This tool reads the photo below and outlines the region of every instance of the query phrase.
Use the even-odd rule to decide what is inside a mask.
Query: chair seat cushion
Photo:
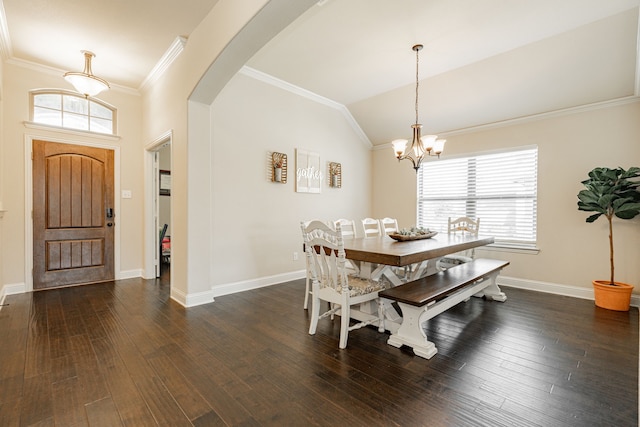
[[[374,292],[380,291],[385,289],[384,283],[376,282],[371,280],[363,279],[359,277],[350,275],[348,278],[348,285],[350,293],[350,297],[354,297]]]
[[[469,257],[458,255],[448,255],[450,256],[443,257],[440,261],[440,262],[453,265],[457,265],[469,262],[471,262],[473,259]]]

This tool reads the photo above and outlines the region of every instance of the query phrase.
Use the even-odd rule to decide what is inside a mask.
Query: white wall
[[[212,222],[213,244],[211,275],[213,286],[261,278],[304,269],[304,258],[301,248],[300,221],[311,219],[331,220],[344,217],[358,220],[371,214],[371,151],[356,135],[340,111],[267,84],[239,73],[227,85],[212,105],[213,141],[212,164]],[[325,177],[320,194],[295,193],[295,148],[319,152],[322,171],[327,178],[328,161],[341,162],[343,174],[342,188],[330,188]],[[268,153],[273,151],[285,153],[288,157],[288,178],[286,184],[270,182],[271,170]],[[293,252],[298,252],[299,260],[293,261]]]
[[[534,282],[591,288],[591,280],[607,279],[609,275],[609,256],[607,223],[603,218],[592,224],[584,222],[588,214],[577,210],[577,194],[582,188],[580,183],[591,169],[599,166],[620,167],[640,166],[640,100],[630,103],[622,103],[590,109],[578,110],[565,114],[543,116],[536,120],[528,120],[447,136],[446,156],[537,144],[539,151],[538,196],[538,245],[541,251],[536,255],[510,252],[478,251],[479,255],[509,260],[511,264],[504,272],[505,276]],[[373,213],[378,216],[388,212],[389,205],[394,206],[395,214],[403,224],[416,222],[416,189],[415,174],[407,161],[398,164],[389,148],[374,152],[374,188]],[[636,286],[635,293],[640,292],[640,264],[638,260],[640,244],[640,217],[630,221],[615,221],[614,228],[616,279]]]
[[[193,170],[190,160],[197,159],[208,122],[201,126],[189,122],[189,114],[200,116],[196,103],[204,105],[212,102],[219,91],[244,64],[246,60],[279,31],[284,28],[309,7],[314,4],[313,0],[301,0],[294,2],[286,0],[245,0],[241,2],[233,0],[219,0],[195,31],[190,36],[184,51],[160,78],[150,86],[143,88],[143,139],[148,143],[155,140],[169,130],[173,132],[172,145],[172,297],[183,304],[190,304],[188,295],[199,295],[212,289],[209,277],[194,260],[202,255],[198,253],[202,248],[197,237],[201,238],[204,225],[190,221],[190,216],[199,214],[202,209],[202,194],[197,195],[190,191],[202,179],[199,174],[209,175],[208,170]],[[207,296],[196,303],[206,302]],[[198,102],[187,102],[191,98]]]

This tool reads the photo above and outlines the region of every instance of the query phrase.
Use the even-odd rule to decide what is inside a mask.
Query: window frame
[[[538,213],[538,194],[539,154],[537,145],[529,145],[500,150],[495,150],[450,156],[446,159],[435,161],[440,162],[448,160],[467,160],[466,166],[479,158],[521,152],[536,150],[533,159],[533,163],[528,166],[535,169],[535,178],[529,182],[533,192],[521,197],[513,196],[509,199],[516,203],[520,201],[529,201],[533,215],[529,220],[531,224],[528,229],[533,238],[519,237],[514,235],[501,237],[496,235],[495,243],[490,246],[510,249],[516,251],[538,251],[537,245],[538,237],[537,217]],[[442,202],[446,200],[465,204],[464,211],[446,216],[465,216],[477,217],[473,212],[482,200],[489,202],[503,200],[504,196],[497,195],[481,197],[468,190],[475,187],[477,180],[468,181],[469,176],[476,176],[475,174],[467,175],[460,185],[467,196],[463,196],[459,194],[434,196],[430,198],[425,197],[423,187],[424,168],[429,166],[431,162],[423,164],[416,177],[416,211],[417,225],[426,227],[434,224],[428,224],[429,221],[434,222],[425,218],[427,214],[424,204],[430,200]],[[436,222],[435,228],[445,227],[440,231],[446,232],[446,217]],[[484,229],[481,225],[481,234]],[[437,163],[431,166],[437,167]],[[491,188],[494,184],[485,188]],[[472,206],[471,210],[468,205]]]
[[[57,128],[77,132],[84,132],[99,135],[117,136],[117,109],[113,106],[97,98],[91,97],[86,97],[78,92],[62,89],[37,89],[29,92],[30,99],[29,116],[30,122],[37,125]],[[61,110],[52,109],[50,110],[60,112],[62,119],[66,113],[78,117],[86,118],[87,122],[87,129],[83,129],[75,127],[64,126],[63,121],[59,125],[34,121],[35,113],[35,98],[39,95],[59,95],[61,98]],[[111,111],[112,116],[111,123],[111,132],[103,132],[91,130],[91,119],[94,118],[102,120],[108,120],[103,117],[91,115],[91,102]],[[87,114],[82,114],[69,110],[65,110],[64,105],[64,96],[77,98],[85,100],[89,103]]]

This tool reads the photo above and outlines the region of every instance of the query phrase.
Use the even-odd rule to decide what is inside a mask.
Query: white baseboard
[[[9,284],[5,285],[0,288],[0,306],[4,303],[5,297],[9,295],[21,294],[26,292],[26,287],[25,283],[20,283],[16,284]]]
[[[548,293],[590,300],[594,300],[594,295],[592,286],[588,288],[559,284],[521,279],[499,275],[497,281],[498,284],[510,287]],[[640,307],[640,295],[632,294],[631,299],[631,306],[636,307]]]
[[[135,269],[133,270],[121,271],[117,274],[116,275],[116,280],[121,280],[133,278],[143,277],[143,269]]]
[[[185,307],[191,307],[214,302],[216,297],[259,288],[273,285],[304,278],[306,274],[305,270],[290,272],[276,275],[219,285],[213,286],[210,290],[196,293],[186,294],[178,290],[171,289],[171,298]]]

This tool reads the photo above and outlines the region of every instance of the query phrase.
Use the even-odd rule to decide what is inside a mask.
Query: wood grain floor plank
[[[20,424],[26,426],[34,425],[43,422],[50,422],[47,420],[53,420],[54,415],[53,408],[53,399],[51,385],[50,375],[47,373],[25,378],[20,410]]]
[[[150,365],[154,370],[156,374],[176,401],[189,420],[194,420],[210,412],[212,409],[201,395],[196,391],[191,383],[184,377],[180,371],[166,354],[162,352],[158,353],[147,359]]]
[[[50,353],[45,296],[44,293],[35,293],[32,301],[28,328],[29,332],[25,356],[25,377],[30,377],[44,374],[50,372]]]
[[[134,381],[130,375],[124,362],[120,357],[116,349],[113,342],[103,339],[96,340],[92,343],[95,349],[101,371],[107,382],[110,392],[110,397],[118,411],[118,415],[121,420],[123,425],[134,427],[140,426],[144,427],[157,425],[155,420],[143,398],[140,394]],[[118,347],[124,344],[118,343]]]
[[[0,426],[7,427],[16,427],[20,426],[20,410],[15,408],[21,408],[21,398],[14,398],[14,400],[7,400],[4,402],[0,403]]]
[[[102,399],[109,396],[109,390],[104,378],[101,373],[97,358],[88,335],[81,335],[75,335],[69,338],[71,347],[71,351],[79,383],[84,391],[83,396],[83,404]]]
[[[105,398],[85,405],[86,412],[89,426],[94,427],[113,427],[124,426],[119,416],[116,406],[111,398]]]
[[[78,425],[82,423],[86,424],[87,420],[84,403],[83,394],[83,389],[77,377],[73,377],[52,384],[53,406],[54,417],[58,425],[69,426]]]

